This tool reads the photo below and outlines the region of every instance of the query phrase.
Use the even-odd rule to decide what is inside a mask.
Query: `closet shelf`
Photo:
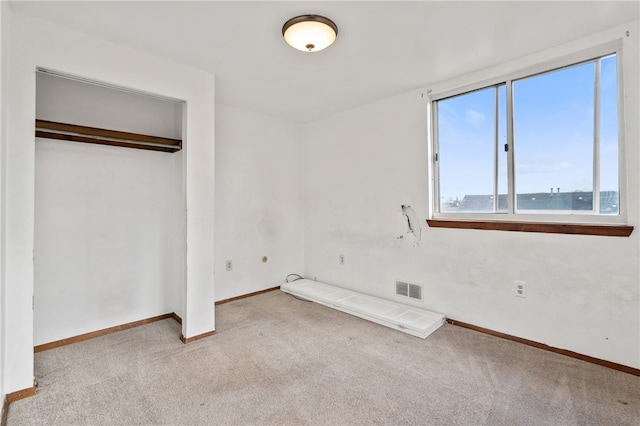
[[[35,135],[40,138],[53,139],[96,144],[124,147],[173,153],[182,149],[182,140],[111,130],[63,123],[43,120],[36,120],[36,128]]]

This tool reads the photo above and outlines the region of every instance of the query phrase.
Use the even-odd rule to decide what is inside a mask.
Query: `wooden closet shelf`
[[[165,152],[176,152],[182,149],[182,140],[111,130],[42,120],[36,120],[36,137],[97,144],[123,147],[141,149]]]

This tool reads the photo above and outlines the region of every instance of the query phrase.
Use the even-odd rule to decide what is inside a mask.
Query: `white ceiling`
[[[349,1],[329,2],[295,1],[272,2],[224,1],[169,2],[133,1],[101,2],[13,1],[12,10],[214,73],[216,77],[216,97],[219,102],[298,122],[306,122],[373,101],[479,69],[638,19],[640,7],[639,1],[615,2],[611,1],[561,2],[539,1],[464,2],[452,1]],[[336,43],[328,49],[310,54],[298,51],[286,45],[281,36],[282,24],[291,17],[309,13],[325,15],[338,24],[339,34]]]

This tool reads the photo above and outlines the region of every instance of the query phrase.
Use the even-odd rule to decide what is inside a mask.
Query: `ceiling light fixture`
[[[317,15],[301,15],[288,20],[284,25],[282,29],[282,33],[285,40],[289,45],[301,51],[314,52],[324,49],[332,44],[335,40],[338,33],[338,29],[335,23],[329,19],[325,17]]]

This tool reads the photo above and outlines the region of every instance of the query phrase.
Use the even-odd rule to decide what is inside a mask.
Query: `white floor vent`
[[[396,295],[402,296],[422,301],[422,285],[414,284],[402,281],[396,280]]]
[[[396,329],[417,337],[425,338],[444,324],[445,320],[444,315],[367,295],[327,284],[305,279],[281,284],[281,290],[285,292],[371,321],[391,328]],[[407,295],[411,294],[411,288],[407,284]],[[420,297],[422,288],[418,286]]]

